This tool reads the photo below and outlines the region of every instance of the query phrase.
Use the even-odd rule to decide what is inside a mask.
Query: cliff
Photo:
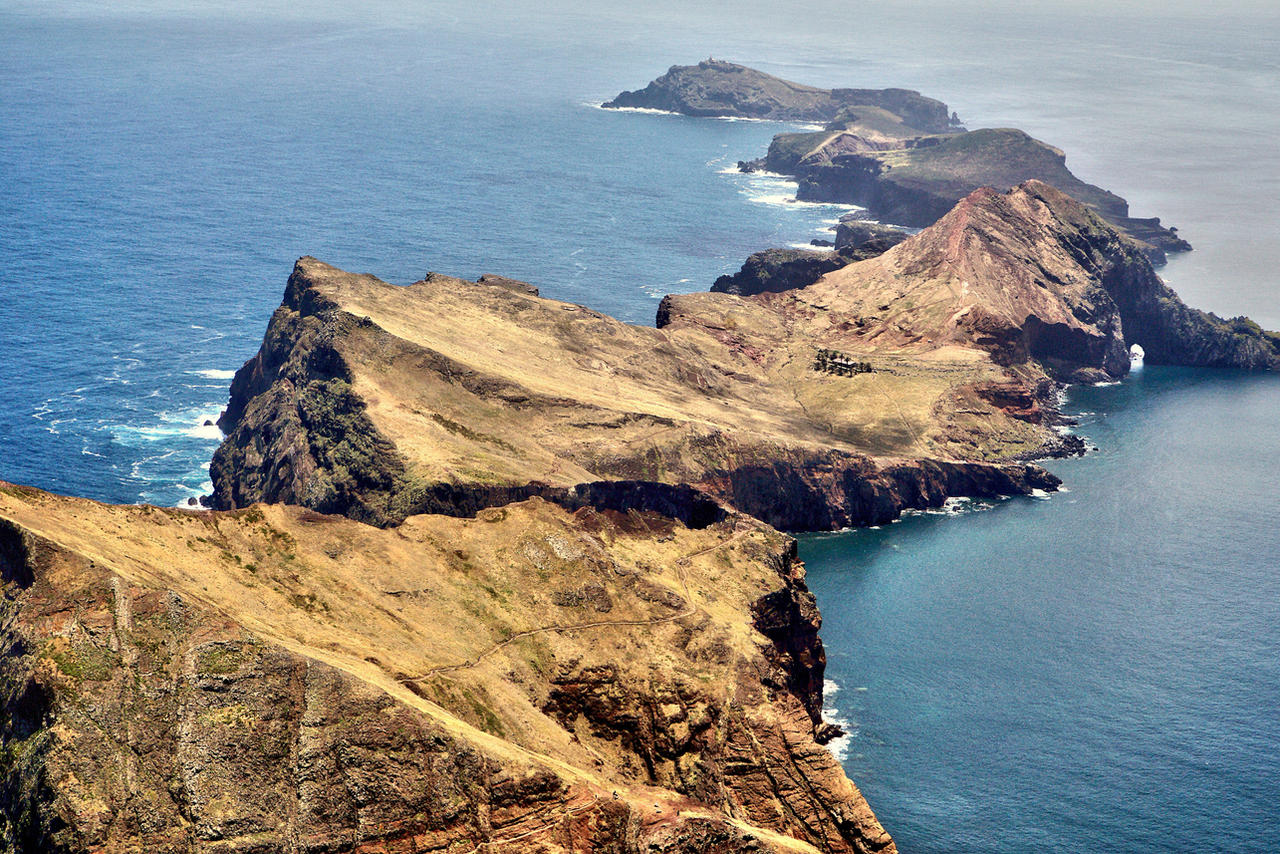
[[[801,305],[822,306],[805,332],[816,340],[834,341],[836,332],[852,325],[852,342],[847,336],[840,345],[847,352],[872,352],[889,348],[951,345],[983,349],[995,363],[1028,377],[1038,371],[1061,382],[1119,378],[1127,372],[1129,347],[1141,345],[1150,363],[1274,370],[1280,363],[1280,339],[1245,318],[1226,320],[1189,308],[1159,278],[1141,247],[1070,196],[1042,182],[1029,181],[1005,193],[987,187],[973,192],[930,227],[873,258],[837,268],[799,290],[768,299],[770,309],[782,315],[799,316]]]
[[[547,300],[522,291],[436,276],[405,288],[346,273],[306,257],[297,264],[258,354],[237,373],[222,427],[228,435],[212,461],[213,506],[226,509],[261,501],[299,504],[385,526],[418,512],[466,513],[533,494],[571,505],[589,490],[644,502],[663,501],[662,490],[693,487],[787,529],[825,528],[892,518],[904,508],[934,506],[951,494],[1013,494],[1053,483],[1044,471],[1021,465],[997,465],[972,478],[936,435],[937,410],[959,384],[999,381],[1002,368],[972,352],[881,353],[879,376],[844,377],[813,367],[819,340],[783,332],[792,319],[776,317],[766,306],[721,294],[700,294],[696,320],[660,329],[630,326],[581,306]],[[995,462],[1040,448],[1044,437],[1033,426],[1012,420],[979,459]],[[939,482],[959,492],[898,489],[885,472],[921,466],[926,459],[949,474]],[[766,469],[788,487],[780,507],[777,488],[763,489],[753,475]],[[679,312],[689,315],[692,297],[685,297]]]
[[[725,293],[687,294],[663,299],[656,329],[626,325],[586,308],[541,298],[529,289],[435,275],[405,288],[342,272],[307,257],[298,262],[259,353],[237,373],[222,425],[228,436],[213,460],[214,506],[225,509],[262,501],[294,503],[384,526],[422,512],[463,515],[536,495],[565,507],[656,510],[686,521],[709,515],[708,496],[788,530],[814,530],[890,519],[905,508],[934,506],[950,495],[1012,494],[1053,484],[1047,473],[1007,462],[1055,450],[1052,381],[1089,381],[1124,376],[1130,345],[1140,344],[1153,363],[1267,369],[1277,364],[1277,339],[1243,318],[1227,321],[1187,308],[1159,279],[1139,246],[1068,195],[1034,180],[1005,193],[976,190],[930,228],[867,260],[842,265],[808,254],[782,263],[777,287],[805,286],[743,297]],[[999,402],[1030,395],[1036,406]]]
[[[795,83],[737,64],[709,59],[694,66],[674,66],[643,89],[624,92],[602,105],[606,108],[649,108],[695,116],[736,117],[796,121],[831,121],[844,110],[860,107],[891,112],[922,132],[943,133],[954,126],[946,105],[912,90],[898,89],[824,89]]]
[[[696,116],[728,116],[826,123],[823,131],[777,134],[764,158],[740,164],[745,170],[762,169],[797,177],[799,199],[856,204],[868,209],[874,218],[917,229],[932,224],[972,191],[988,185],[1005,191],[1029,179],[1047,182],[1087,205],[1140,245],[1157,264],[1169,251],[1188,251],[1192,246],[1156,218],[1132,217],[1126,199],[1078,178],[1067,168],[1065,153],[1016,129],[983,129],[967,132],[945,104],[910,90],[824,89],[793,83],[735,63],[707,60],[695,66],[675,66],[641,90],[624,92],[602,106],[652,108]]]
[[[1130,217],[1128,203],[1120,196],[1080,180],[1066,166],[1065,153],[1015,129],[985,129],[942,136],[877,136],[871,141],[865,128],[837,122],[821,133],[778,135],[761,165],[767,169],[797,176],[797,197],[805,200],[847,202],[866,207],[879,219],[911,227],[924,227],[934,222],[974,189],[989,186],[1004,190],[1031,179],[1047,182],[1093,209],[1120,230],[1139,242],[1156,262],[1163,261],[1165,252],[1189,250],[1191,246],[1157,220]]]
[[[775,529],[814,530],[878,523],[957,495],[1008,495],[1057,486],[1047,471],[1011,460],[1052,450],[1054,380],[1121,376],[1134,339],[1157,361],[1275,368],[1280,342],[1243,319],[1225,321],[1188,309],[1158,280],[1142,250],[1078,201],[1035,181],[1006,192],[977,190],[921,234],[825,272],[808,286],[747,296],[712,292],[666,297],[657,328],[631,326],[496,275],[472,283],[436,274],[404,288],[301,258],[257,354],[236,375],[212,472],[219,512],[107,506],[0,484],[0,568],[5,587],[0,674],[0,841],[13,852],[429,850],[683,852],[741,851],[893,852],[893,842],[822,744],[834,734],[820,718],[824,658],[818,613],[791,540]]]
[[[819,740],[831,734],[818,718],[824,660],[817,613],[791,540],[743,516],[695,530],[656,513],[570,512],[534,498],[473,517],[413,516],[390,532],[296,507],[260,507],[226,514],[108,506],[0,484],[0,566],[4,587],[0,669],[0,849],[13,852],[525,851],[710,852],[893,852],[893,843]]]

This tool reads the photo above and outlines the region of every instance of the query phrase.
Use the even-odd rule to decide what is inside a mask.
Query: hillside
[[[521,289],[434,276],[405,288],[350,274],[305,257],[297,265],[259,353],[233,380],[231,404],[221,423],[228,437],[213,459],[214,505],[225,509],[261,501],[297,503],[385,525],[417,512],[466,512],[535,494],[574,507],[587,500],[621,509],[664,507],[681,515],[696,512],[680,489],[694,487],[784,529],[811,530],[888,521],[904,508],[936,505],[952,494],[1015,494],[1052,481],[1041,469],[957,460],[946,448],[945,403],[958,387],[1002,380],[1005,372],[979,351],[968,347],[882,347],[874,355],[875,373],[842,377],[813,367],[818,346],[857,345],[856,337],[842,334],[823,341],[792,330],[813,309],[796,303],[782,319],[768,305],[723,294],[689,295],[669,304],[699,320],[658,328],[630,326],[583,307],[541,298]],[[1045,438],[1035,426],[992,412],[1003,432],[991,435],[985,457],[996,460],[1039,449]]]
[[[467,519],[415,515],[391,532],[296,507],[257,507],[226,514],[113,506],[0,484],[0,564],[4,586],[0,700],[4,798],[0,800],[0,849],[15,852],[475,851],[768,852],[892,852],[894,847],[857,791],[819,742],[833,733],[819,718],[824,660],[817,613],[791,540],[741,516],[695,530],[653,513],[569,512],[533,498]]]

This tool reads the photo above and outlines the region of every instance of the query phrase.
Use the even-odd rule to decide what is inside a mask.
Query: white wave
[[[233,370],[208,369],[203,370],[189,371],[186,373],[197,375],[209,379],[232,379],[236,372]]]
[[[675,111],[641,107],[604,107],[605,102],[584,102],[581,106],[613,112],[677,116],[692,118],[702,118],[728,122],[764,123],[786,125],[798,130],[811,131],[824,130],[824,125],[820,123],[805,122],[764,118],[731,116],[691,116]]]
[[[902,517],[932,515],[953,517],[990,509],[995,505],[988,499],[977,499],[965,496],[952,496],[945,499],[941,506],[935,508],[915,509],[903,510]]]
[[[202,422],[199,426],[193,427],[186,432],[186,435],[196,438],[220,441],[225,437],[222,431],[214,424],[205,424]]]
[[[1033,488],[1029,495],[1029,497],[1040,500],[1048,500],[1052,497],[1052,493],[1042,489],[1037,488]]]
[[[790,247],[818,252],[829,253],[834,251],[834,247],[824,246],[816,246],[806,242],[795,242],[788,244]]]
[[[1120,385],[1120,381],[1102,381],[1091,384],[1095,387],[1108,387],[1113,386]]]
[[[215,424],[222,410],[209,405],[175,412],[164,411],[157,413],[159,423],[147,425],[131,424],[111,424],[105,426],[115,441],[126,446],[137,446],[138,442],[159,442],[185,437],[205,440],[220,441],[224,436]]]
[[[662,110],[653,108],[633,107],[605,107],[603,102],[594,103],[588,102],[583,105],[591,108],[604,110],[609,112],[630,113],[677,116],[682,114],[672,111]]]
[[[798,210],[802,209],[808,210],[831,209],[846,212],[851,209],[847,204],[832,202],[819,202],[796,199],[793,193],[786,194],[767,191],[779,189],[772,187],[750,187],[751,191],[762,190],[766,191],[747,196],[749,201],[763,204],[778,205]]]
[[[134,462],[131,466],[130,470],[132,478],[139,480],[146,481],[151,479],[142,473],[142,468],[149,463],[162,461],[171,457],[177,452],[173,448],[163,453],[143,458]]]
[[[831,701],[834,696],[840,692],[840,686],[833,680],[824,678],[823,689],[823,698],[822,721],[840,727],[844,734],[830,741],[826,746],[827,750],[839,761],[843,761],[847,758],[850,742],[857,734],[856,726],[841,714]]]
[[[748,196],[748,200],[754,203],[763,204],[787,206],[793,205],[798,203],[794,197],[786,194],[763,194],[759,195]]]
[[[726,174],[737,175],[749,178],[754,178],[777,181],[793,184],[799,184],[794,178],[785,174],[766,171],[762,171],[743,172],[735,166],[720,170],[716,170],[721,174]]]

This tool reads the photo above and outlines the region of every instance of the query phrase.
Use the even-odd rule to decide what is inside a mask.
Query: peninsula
[[[1159,264],[1167,252],[1189,250],[1192,246],[1155,218],[1132,218],[1125,198],[1079,179],[1067,168],[1065,152],[1013,128],[966,131],[945,104],[910,90],[818,89],[786,81],[740,65],[712,59],[694,66],[675,66],[643,90],[622,93],[604,107],[648,107],[697,116],[736,116],[826,123],[821,131],[777,134],[764,157],[739,164],[743,170],[764,170],[796,177],[798,199],[847,203],[867,208],[869,218],[917,229],[932,224],[967,194],[984,185],[1006,190],[1030,178],[1046,182],[1084,203],[1134,240]]]
[[[0,484],[0,573],[4,586],[0,668],[0,839],[6,851],[95,852],[437,851],[802,852],[893,852],[895,843],[824,745],[840,731],[821,718],[824,659],[818,612],[789,532],[877,523],[954,497],[1012,495],[1057,488],[1058,480],[1026,459],[1078,449],[1055,430],[1058,383],[1123,377],[1136,342],[1153,362],[1268,370],[1280,367],[1280,338],[1244,318],[1226,320],[1188,308],[1161,282],[1140,246],[1074,198],[1034,180],[1008,190],[977,189],[924,231],[799,286],[751,294],[706,292],[665,297],[654,327],[631,326],[498,275],[471,282],[435,273],[405,287],[300,258],[258,352],[235,376],[212,469],[214,511],[111,506]]]

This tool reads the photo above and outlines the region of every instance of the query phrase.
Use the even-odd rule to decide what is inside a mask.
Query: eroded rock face
[[[113,507],[0,485],[0,565],[4,578],[0,671],[0,850],[65,852],[484,851],[521,852],[894,851],[892,842],[833,758],[818,744],[823,658],[818,616],[791,541],[744,517],[695,532],[659,514],[567,511],[537,500],[494,509],[475,521],[417,515],[392,532],[296,508],[272,507],[228,514]]]
[[[850,106],[862,106],[890,111],[910,121],[915,127],[928,132],[944,132],[953,124],[946,105],[914,91],[901,89],[821,89],[784,80],[735,63],[709,59],[694,66],[674,66],[642,90],[623,92],[602,106],[609,108],[648,108],[699,116],[740,117],[803,121],[830,121]]]
[[[974,191],[931,227],[875,259],[839,269],[805,291],[805,299],[829,305],[829,313],[860,317],[859,336],[871,341],[966,340],[989,352],[998,364],[1013,367],[1035,362],[1059,379],[1073,381],[1116,378],[1127,373],[1129,345],[1153,340],[1153,363],[1268,369],[1277,366],[1277,340],[1243,319],[1224,321],[1187,308],[1162,282],[1139,246],[1113,229],[1090,209],[1043,182],[1029,181],[1004,194],[988,188]]]
[[[738,273],[719,277],[711,287],[711,291],[741,295],[750,295],[767,292],[779,292],[804,287],[814,283],[824,275],[849,263],[854,260],[837,253],[796,249],[771,249],[751,255]],[[659,326],[666,325],[659,319]]]
[[[990,498],[1029,494],[1035,490],[1055,491],[1061,484],[1060,479],[1038,467],[1016,464],[1001,466],[945,461],[908,461],[880,467],[861,457],[811,459],[807,462],[783,456],[757,466],[743,466],[699,484],[708,491],[725,497],[737,507],[782,530],[830,530],[884,524],[897,518],[903,510],[938,508],[951,496]]]
[[[847,429],[842,420],[879,417],[887,402],[876,386],[839,380],[810,368],[815,340],[778,334],[790,323],[759,304],[735,319],[746,305],[734,300],[700,307],[694,324],[684,303],[677,322],[660,330],[628,326],[581,307],[541,299],[522,289],[487,287],[436,276],[404,289],[339,271],[311,259],[300,260],[258,355],[238,372],[221,426],[229,435],[212,462],[213,507],[230,508],[262,501],[295,503],[385,526],[423,512],[462,515],[536,495],[566,507],[657,510],[693,524],[716,515],[713,499],[736,502],[788,527],[839,525],[916,506],[875,485],[885,465],[873,458],[888,449],[896,467],[928,454],[909,449],[925,435],[933,411],[921,406],[919,429],[907,421],[898,430]],[[787,516],[774,513],[752,497],[766,492],[734,487],[766,475],[807,490],[789,502],[774,489],[778,502],[801,508]],[[958,375],[927,362],[919,369],[942,393]],[[845,473],[817,490],[810,488],[811,472],[834,467]],[[1029,469],[1004,481],[1015,486],[1042,477]],[[865,396],[872,406],[845,405],[848,394]],[[861,509],[868,493],[878,496],[874,511]],[[996,369],[968,366],[963,371],[977,376]],[[907,411],[894,404],[891,416],[900,421]],[[808,401],[784,389],[813,391]],[[814,506],[819,501],[835,502],[829,511]]]
[[[1084,204],[1139,243],[1150,259],[1161,264],[1167,252],[1189,250],[1192,246],[1155,218],[1132,218],[1125,198],[1080,180],[1067,168],[1065,153],[1016,129],[988,129],[939,135],[920,135],[905,129],[884,128],[870,129],[854,121],[832,122],[823,132],[776,135],[764,159],[748,166],[793,175],[798,179],[797,199],[851,203],[866,207],[877,220],[921,229],[934,223],[967,195],[985,185],[1004,191],[1032,179],[1050,184]]]

